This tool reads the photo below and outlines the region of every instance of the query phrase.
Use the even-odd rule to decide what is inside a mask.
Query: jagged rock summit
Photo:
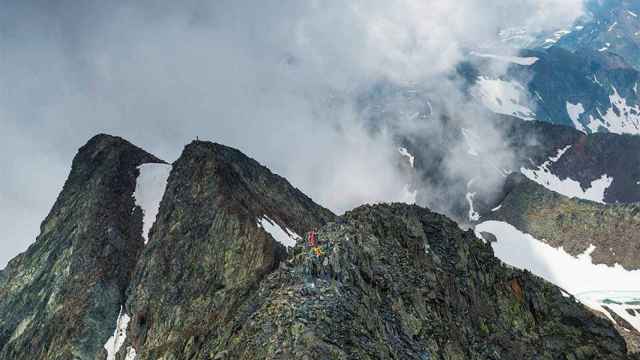
[[[96,136],[80,149],[73,161],[72,169],[63,189],[49,214],[41,226],[41,233],[27,251],[13,259],[0,275],[0,359],[94,359],[111,332],[124,297],[131,273],[142,248],[142,213],[132,197],[136,185],[137,167],[144,163],[158,163],[163,161],[120,138],[102,134]]]
[[[77,155],[68,182],[42,228],[42,233],[26,253],[17,256],[0,275],[0,359],[474,359],[628,359],[626,344],[609,322],[596,316],[556,287],[531,274],[507,267],[494,257],[491,247],[443,216],[419,207],[400,204],[363,206],[338,217],[317,204],[285,180],[238,151],[218,144],[196,141],[188,145],[173,166],[147,245],[142,237],[142,212],[133,197],[139,165],[160,160],[119,138],[102,135],[91,140]],[[300,237],[317,227],[322,255],[312,254]]]

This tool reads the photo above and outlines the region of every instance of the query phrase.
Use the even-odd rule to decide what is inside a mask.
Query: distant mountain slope
[[[599,1],[589,1],[587,5],[590,18],[580,22],[582,27],[564,36],[559,40],[557,45],[574,51],[580,49],[591,49],[600,52],[616,53],[636,69],[640,70],[640,27],[640,3],[632,0],[601,0]]]
[[[548,244],[554,247],[561,247],[570,254],[575,256],[584,253],[592,247],[590,254],[595,264],[605,264],[611,266],[618,263],[628,270],[640,270],[640,204],[618,205],[605,205],[578,199],[571,199],[554,192],[550,191],[519,174],[513,174],[507,184],[507,194],[499,209],[487,215],[491,218],[506,221],[525,233],[529,233],[538,239],[545,239]]]

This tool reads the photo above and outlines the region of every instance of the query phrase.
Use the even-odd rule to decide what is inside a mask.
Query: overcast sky
[[[366,129],[354,101],[374,83],[382,80],[398,84],[430,83],[452,69],[468,46],[495,40],[498,28],[522,25],[534,30],[550,29],[568,24],[582,12],[581,0],[324,0],[286,0],[256,1],[234,0],[138,1],[0,0],[0,232],[0,267],[35,240],[40,223],[50,209],[65,180],[74,154],[90,137],[101,131],[124,137],[169,162],[175,160],[185,144],[197,136],[239,148],[282,175],[323,205],[340,212],[364,202],[403,200],[406,175],[396,171],[397,149],[389,132],[383,129],[374,133]]]

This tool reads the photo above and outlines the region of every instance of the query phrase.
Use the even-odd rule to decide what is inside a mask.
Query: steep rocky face
[[[278,242],[277,230],[293,239],[335,218],[331,212],[317,205],[283,179],[236,150],[221,145],[204,142],[193,142],[185,148],[184,152],[174,165],[160,208],[157,221],[152,229],[149,242],[136,269],[126,310],[132,318],[127,344],[122,347],[121,355],[135,349],[140,359],[183,359],[210,340],[211,329],[230,332],[237,330],[224,327],[237,310],[236,308],[264,276],[274,270],[287,254],[285,246]]]
[[[191,327],[188,332],[171,334],[164,347],[145,348],[149,343],[139,344],[138,359],[165,358],[224,359],[510,359],[519,357],[549,359],[627,359],[625,344],[608,322],[597,317],[571,299],[564,297],[559,289],[528,273],[504,267],[493,255],[490,247],[442,216],[416,206],[396,205],[365,206],[348,213],[337,222],[322,227],[318,233],[324,255],[316,256],[300,245],[293,249],[283,266],[266,276],[257,287],[225,307],[236,311],[221,313],[212,306],[201,327]],[[166,313],[181,312],[181,308],[169,304]]]
[[[596,248],[591,254],[594,264],[605,264],[612,266],[617,263],[629,270],[640,269],[640,243],[637,238],[640,231],[640,206],[636,204],[622,205],[605,205],[589,201],[566,197],[548,190],[521,175],[514,174],[507,181],[507,195],[501,203],[500,209],[486,216],[508,222],[520,230],[546,242],[556,248],[561,247],[570,254],[576,256],[586,252],[592,245]]]
[[[120,138],[99,134],[81,148],[74,160],[69,178],[51,211],[41,226],[41,233],[34,244],[24,253],[13,259],[0,274],[0,359],[95,359],[102,351],[102,346],[111,333],[137,258],[142,248],[142,212],[135,204],[133,197],[139,165],[160,160]]]

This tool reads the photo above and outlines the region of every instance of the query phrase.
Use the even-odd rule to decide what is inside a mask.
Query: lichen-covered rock
[[[99,134],[81,148],[73,162],[71,173],[53,208],[41,226],[41,233],[27,251],[12,260],[0,276],[0,360],[30,359],[94,359],[103,352],[102,347],[113,331],[120,306],[123,302],[130,276],[142,246],[142,211],[135,205],[133,197],[139,165],[160,160],[120,138]]]
[[[318,205],[286,181],[238,151],[221,145],[198,141],[189,144],[174,165],[146,247],[141,236],[142,214],[132,199],[138,164],[160,161],[120,139],[101,135],[90,141],[76,157],[71,175],[34,245],[0,273],[0,359],[106,359],[102,347],[113,332],[122,307],[122,343],[114,357],[119,360],[174,359],[443,359],[628,359],[626,344],[609,322],[562,295],[560,289],[526,272],[508,268],[493,256],[491,247],[443,216],[419,207],[399,204],[363,206],[339,217]],[[319,253],[312,252],[299,237],[318,227]],[[296,245],[287,249],[284,237]]]
[[[212,311],[192,340],[166,342],[161,355],[158,348],[147,349],[144,344],[137,351],[142,359],[420,359],[627,359],[625,343],[607,321],[599,318],[574,301],[563,296],[558,288],[526,272],[507,268],[494,257],[490,247],[443,216],[415,206],[395,204],[361,207],[348,213],[337,222],[322,227],[318,234],[324,255],[316,256],[302,245],[296,247],[282,266],[265,277],[256,288],[246,292],[231,294],[234,303],[209,307]],[[216,310],[224,305],[226,317]]]
[[[267,219],[294,237],[334,219],[335,215],[319,206],[285,180],[236,150],[217,144],[197,141],[188,145],[174,165],[159,211],[158,219],[151,231],[150,240],[139,262],[131,287],[127,310],[133,319],[127,347],[133,346],[141,358],[181,359],[198,352],[203,343],[211,341],[211,329],[230,332],[237,330],[224,326],[236,311],[238,306],[265,275],[274,270],[287,255],[286,248],[275,240],[259,223],[262,219]]]

